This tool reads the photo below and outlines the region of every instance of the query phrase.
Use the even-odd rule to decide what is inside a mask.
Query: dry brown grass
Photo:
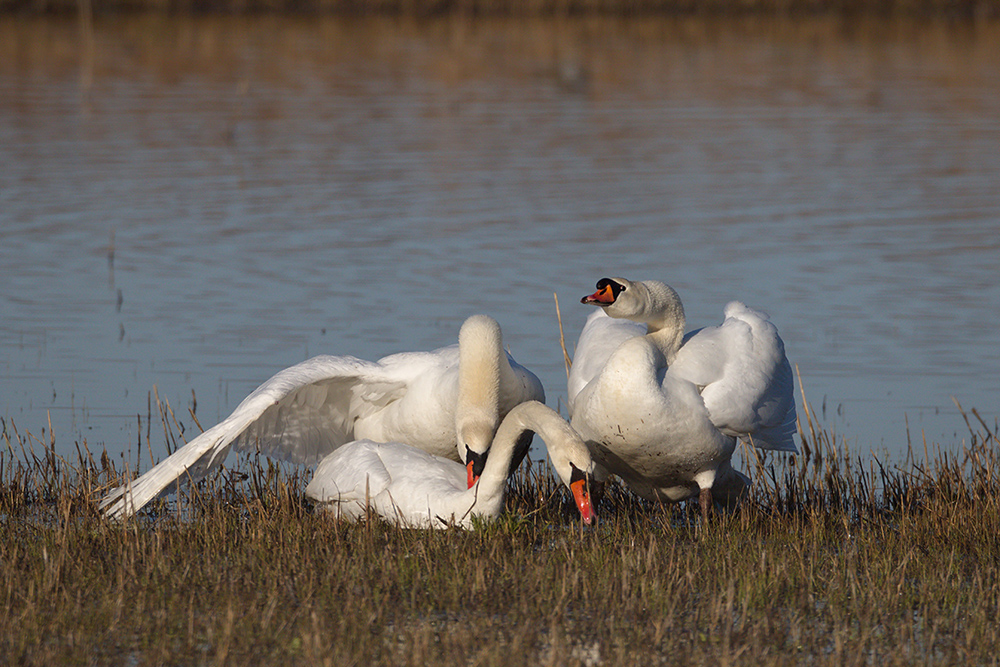
[[[344,525],[312,512],[300,493],[309,474],[247,459],[175,502],[157,502],[137,520],[118,525],[99,517],[94,500],[123,477],[106,456],[93,457],[83,448],[71,463],[5,424],[0,452],[0,662],[7,664],[589,664],[995,664],[1000,631],[1000,461],[996,430],[971,414],[968,441],[912,453],[905,464],[891,465],[849,451],[807,418],[801,456],[761,458],[753,467],[754,491],[738,511],[716,515],[708,528],[698,525],[696,508],[653,506],[614,486],[608,491],[597,530],[580,530],[570,501],[540,464],[523,468],[512,483],[505,517],[476,531],[403,531],[377,522]]]
[[[421,17],[534,16],[586,16],[619,17],[660,15],[703,16],[759,15],[782,16],[823,15],[905,15],[967,17],[997,16],[998,12],[997,0],[0,0],[0,13],[63,14],[167,13],[172,14],[254,14],[261,13],[365,15],[378,14]]]

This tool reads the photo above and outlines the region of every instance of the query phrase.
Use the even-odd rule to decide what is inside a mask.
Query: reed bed
[[[376,14],[427,18],[445,16],[476,17],[488,16],[549,17],[590,16],[614,18],[657,15],[676,16],[809,16],[818,15],[875,16],[902,15],[907,16],[996,17],[1000,8],[996,0],[0,0],[0,13],[43,14],[96,14],[153,13],[190,15],[217,14],[322,14],[356,16]]]
[[[0,451],[0,664],[245,665],[449,664],[456,665],[995,664],[1000,637],[1000,464],[997,427],[968,412],[969,439],[947,446],[914,445],[903,463],[894,464],[852,451],[806,412],[799,455],[764,456],[743,452],[753,488],[738,510],[719,512],[703,527],[696,505],[661,506],[639,500],[618,485],[606,489],[597,529],[581,528],[571,501],[540,462],[526,464],[510,483],[506,513],[477,531],[406,531],[375,520],[354,526],[314,512],[301,493],[310,475],[253,457],[231,458],[233,466],[174,501],[157,501],[136,519],[119,524],[101,518],[96,503],[103,492],[128,477],[105,452],[94,456],[81,444],[73,461],[56,455],[54,447],[4,423]]]

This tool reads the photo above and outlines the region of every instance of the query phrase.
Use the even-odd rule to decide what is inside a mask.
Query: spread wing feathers
[[[567,397],[568,409],[571,417],[579,394],[603,369],[612,353],[627,339],[646,334],[646,325],[628,320],[612,318],[605,313],[603,309],[598,309],[589,316],[579,338],[574,355],[572,367],[567,382]]]
[[[228,418],[203,433],[134,481],[113,491],[102,501],[101,506],[110,517],[122,517],[132,514],[175,484],[199,480],[223,462],[235,443],[242,448],[257,447],[267,455],[299,463],[314,462],[353,438],[353,423],[356,418],[373,412],[395,399],[405,391],[408,369],[398,364],[387,367],[347,356],[318,356],[282,370],[251,393]]]
[[[403,396],[410,379],[398,371],[399,367],[388,367],[350,357],[325,356],[311,359],[281,371],[250,395],[234,412],[234,416],[247,409],[254,418],[236,434],[237,451],[256,450],[268,456],[300,464],[314,464],[341,445],[354,439],[354,422],[372,415]]]
[[[797,452],[793,439],[796,428],[793,375],[777,330],[764,314],[753,310],[739,302],[732,302],[725,307],[725,319],[719,327],[707,327],[688,335],[668,373],[697,384],[714,425],[724,433],[751,440],[758,448]]]

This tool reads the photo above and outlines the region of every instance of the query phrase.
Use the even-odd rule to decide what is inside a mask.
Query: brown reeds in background
[[[995,0],[0,0],[0,13],[65,14],[89,11],[99,14],[148,12],[179,14],[250,14],[254,13],[371,15],[378,14],[426,17],[452,15],[468,16],[596,16],[615,17],[649,15],[777,15],[785,16],[833,14],[856,15],[927,15],[982,17],[997,16],[999,3]]]
[[[616,665],[687,664],[994,664],[1000,633],[1000,468],[996,425],[965,411],[970,434],[961,444],[913,446],[901,463],[850,450],[806,409],[799,456],[746,457],[754,488],[740,508],[700,526],[695,508],[647,504],[616,485],[607,490],[597,529],[581,530],[570,500],[538,461],[523,467],[511,483],[504,517],[474,532],[400,530],[380,522],[346,525],[314,513],[301,494],[309,473],[246,457],[175,502],[159,501],[133,521],[117,524],[100,517],[95,500],[125,477],[112,459],[79,444],[73,461],[56,455],[51,438],[35,438],[5,421],[0,432],[0,659],[3,664],[336,664],[505,664]],[[167,440],[177,440],[168,411],[160,410]]]

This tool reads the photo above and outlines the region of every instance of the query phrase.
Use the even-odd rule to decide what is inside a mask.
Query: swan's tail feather
[[[758,429],[749,436],[741,436],[742,439],[759,449],[797,453],[798,451],[794,441],[794,436],[797,431],[797,416],[794,406],[786,413],[785,418],[779,425]]]
[[[198,481],[223,462],[230,449],[233,439],[223,423],[203,433],[138,478],[108,493],[98,506],[109,518],[123,519],[133,515],[148,503],[175,485],[190,481]]]

